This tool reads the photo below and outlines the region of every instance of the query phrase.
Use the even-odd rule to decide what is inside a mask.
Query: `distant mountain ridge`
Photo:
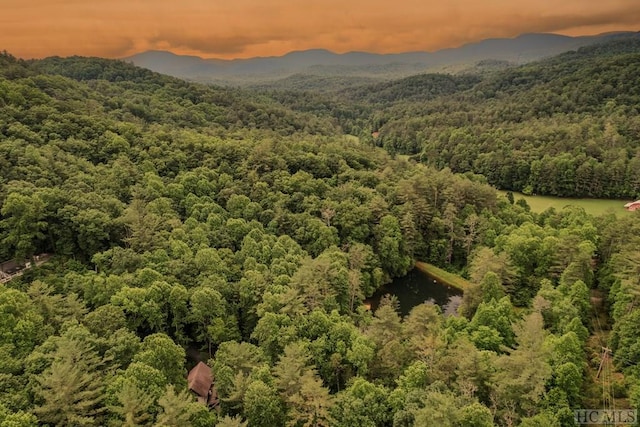
[[[589,36],[574,37],[555,34],[537,33],[525,34],[512,38],[496,38],[432,52],[412,52],[389,54],[381,54],[362,52],[334,53],[324,48],[290,52],[282,56],[262,57],[229,60],[219,59],[205,59],[195,56],[178,55],[167,51],[148,51],[123,59],[136,65],[164,74],[195,81],[242,85],[281,79],[297,74],[327,75],[378,78],[400,77],[418,73],[461,70],[485,60],[507,61],[514,64],[520,64],[540,59],[589,45],[602,43],[615,38],[640,37],[640,32],[618,32]]]

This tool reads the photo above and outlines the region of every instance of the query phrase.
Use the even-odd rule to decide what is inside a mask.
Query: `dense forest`
[[[640,152],[637,142],[640,136],[640,35],[606,44],[590,46],[543,61],[490,73],[480,72],[457,75],[418,75],[401,80],[336,90],[330,93],[279,91],[269,93],[291,108],[337,119],[345,131],[370,141],[392,153],[415,155],[419,161],[440,168],[448,167],[456,173],[471,172],[484,175],[489,183],[501,189],[533,194],[568,197],[633,198],[640,194]]]
[[[636,41],[574,52],[536,64],[462,76],[428,75],[329,92],[224,89],[189,83],[111,60],[78,57],[23,61],[3,52],[0,62],[0,260],[24,260],[35,267],[0,285],[0,427],[55,426],[335,426],[344,427],[477,426],[573,426],[575,408],[640,408],[640,216],[592,216],[575,207],[532,213],[525,201],[499,195],[491,185],[524,192],[579,196],[636,197],[640,186],[639,55]],[[465,276],[473,285],[465,290],[458,316],[444,316],[438,306],[425,302],[402,318],[393,297],[385,298],[373,313],[361,302],[395,277],[406,275],[417,259]],[[220,403],[214,410],[198,403],[187,389],[187,372],[201,359],[211,367]],[[593,312],[594,295],[604,295],[603,313]],[[578,172],[592,164],[589,182],[578,181]]]

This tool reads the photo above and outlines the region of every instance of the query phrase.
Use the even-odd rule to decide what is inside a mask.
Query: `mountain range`
[[[589,45],[602,43],[615,38],[640,37],[640,32],[616,32],[596,35],[574,37],[555,34],[534,33],[521,35],[514,38],[496,38],[432,52],[412,52],[392,54],[381,54],[362,52],[351,52],[340,54],[322,49],[296,51],[280,56],[228,60],[220,59],[206,59],[195,56],[178,55],[167,51],[147,51],[123,59],[128,62],[164,74],[200,82],[236,85],[257,84],[287,78],[297,74],[324,76],[337,76],[375,79],[404,77],[413,74],[429,72],[459,72],[481,64],[518,65]]]

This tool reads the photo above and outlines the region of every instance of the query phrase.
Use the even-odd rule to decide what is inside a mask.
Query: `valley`
[[[77,57],[23,60],[3,51],[0,56],[0,259],[32,266],[0,286],[0,426],[18,427],[84,425],[301,427],[522,426],[574,426],[574,412],[584,408],[637,410],[640,406],[640,215],[622,207],[640,195],[640,41],[635,32],[520,63],[505,65],[500,57],[460,72],[377,76],[346,73],[296,74],[268,81],[246,80],[234,87],[189,82],[117,60]],[[203,389],[186,376],[197,359],[209,376]],[[35,263],[37,254],[50,254],[46,263]]]

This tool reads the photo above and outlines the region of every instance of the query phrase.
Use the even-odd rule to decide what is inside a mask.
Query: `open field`
[[[447,285],[458,289],[464,292],[471,284],[470,282],[458,275],[448,272],[428,263],[424,262],[416,261],[415,265],[417,269],[418,269],[428,274],[437,280]]]
[[[572,205],[582,207],[588,213],[596,216],[611,212],[617,215],[629,215],[634,213],[625,210],[623,205],[631,200],[595,199],[590,199],[586,198],[580,199],[564,198],[548,196],[527,196],[513,191],[514,200],[524,198],[533,211],[538,213],[542,212],[551,207],[560,210],[568,205]],[[500,194],[504,195],[507,192],[499,190]]]

